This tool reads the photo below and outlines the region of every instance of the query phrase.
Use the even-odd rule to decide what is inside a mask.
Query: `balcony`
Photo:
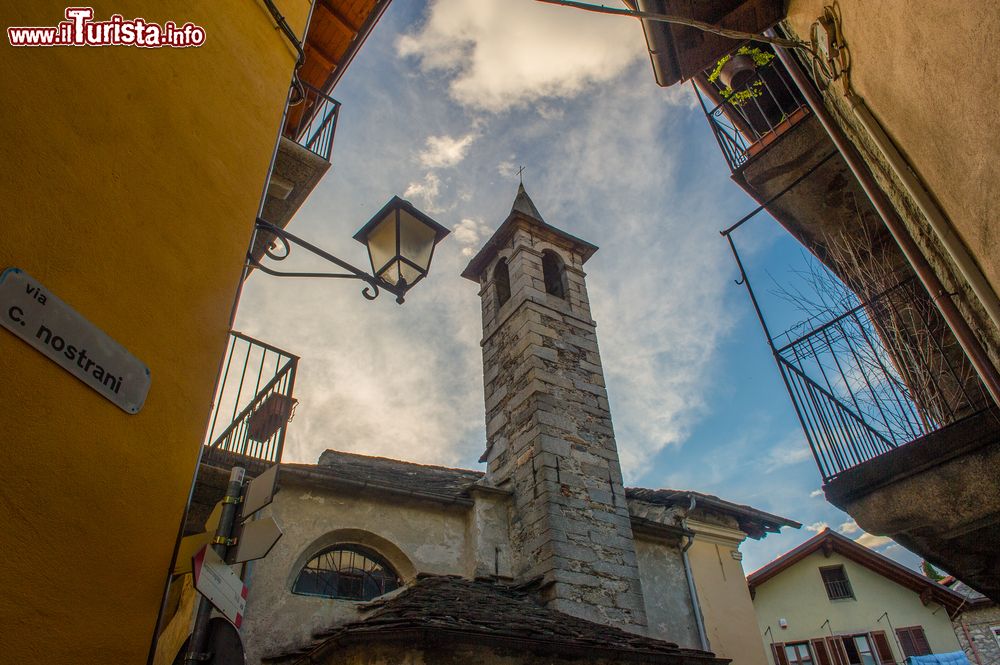
[[[852,516],[864,531],[889,537],[994,599],[1000,597],[1000,556],[995,545],[1000,539],[1000,492],[995,479],[1000,464],[1000,414],[929,294],[897,256],[898,248],[884,241],[878,230],[846,222],[839,232],[818,234],[823,239],[807,246],[825,269],[809,275],[814,291],[787,287],[800,307],[805,302],[806,320],[774,336],[732,238],[736,229],[766,208],[762,206],[726,232],[756,312],[822,480],[826,499]],[[793,184],[770,208],[799,185]]]
[[[846,310],[807,330],[785,333],[772,342],[775,358],[824,481],[828,485],[847,471],[962,420],[985,413],[990,403],[984,388],[920,284],[913,277],[862,302],[845,288],[842,292]]]
[[[297,401],[292,397],[299,357],[236,331],[231,333],[203,451],[200,466],[185,525],[185,535],[200,533],[210,512],[225,493],[230,468],[240,465],[252,477],[281,461],[288,422],[292,419]]]
[[[261,470],[281,461],[286,426],[293,416],[296,400],[292,397],[298,360],[297,356],[235,331],[230,334],[230,340],[202,458],[202,462],[228,468],[238,461],[243,465]]]
[[[760,153],[809,114],[809,109],[797,88],[780,62],[774,60],[730,91],[716,82],[709,81],[704,73],[695,78],[697,96],[715,137],[732,173],[737,174],[751,158]]]
[[[340,103],[320,90],[304,83],[305,97],[300,103],[288,106],[275,160],[270,176],[261,218],[284,229],[291,219],[329,169],[335,134],[339,117]],[[271,238],[258,234],[251,251],[255,259],[260,260]]]

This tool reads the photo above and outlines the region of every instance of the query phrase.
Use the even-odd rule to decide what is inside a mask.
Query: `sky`
[[[629,486],[697,490],[799,521],[804,527],[743,544],[744,566],[748,573],[828,526],[912,567],[920,560],[888,539],[864,533],[847,515],[824,501],[821,479],[743,287],[728,245],[718,233],[757,206],[729,177],[729,171],[689,85],[656,86],[639,22],[523,0],[394,0],[332,94],[342,103],[330,170],[293,219],[288,230],[361,267],[368,268],[365,248],[351,237],[393,195],[403,196],[453,232],[436,250],[429,277],[412,290],[401,307],[387,294],[369,303],[355,280],[286,280],[255,274],[244,289],[235,328],[301,356],[294,394],[300,402],[287,434],[283,461],[314,463],[325,448],[477,470],[485,444],[479,286],[458,276],[470,258],[508,215],[518,186],[517,168],[524,165],[523,183],[546,222],[601,247],[585,266],[623,472]],[[765,214],[742,227],[735,238],[766,309],[781,323],[795,318],[774,291],[810,258]],[[295,268],[324,269],[297,253]]]

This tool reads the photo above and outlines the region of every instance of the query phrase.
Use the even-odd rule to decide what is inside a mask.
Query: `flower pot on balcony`
[[[743,89],[755,75],[757,67],[753,59],[750,55],[737,54],[724,63],[719,73],[719,79],[722,85],[733,90]]]
[[[287,423],[290,418],[297,400],[289,396],[278,393],[272,393],[255,409],[248,419],[248,435],[251,440],[264,442],[271,438],[279,429]]]

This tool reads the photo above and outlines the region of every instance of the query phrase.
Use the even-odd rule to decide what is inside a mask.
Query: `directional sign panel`
[[[231,563],[241,563],[262,558],[266,556],[283,534],[280,528],[271,516],[266,518],[245,523],[238,537],[235,554],[232,558]]]
[[[211,542],[221,518],[223,503],[218,501],[205,524],[206,530],[202,533],[190,535],[182,539],[175,562],[173,575],[182,575],[192,572],[192,559],[203,546]]]
[[[214,607],[231,621],[239,629],[246,606],[247,588],[240,578],[219,556],[210,546],[206,545],[193,557],[193,570],[196,589],[211,602]]]
[[[246,520],[259,510],[270,504],[273,499],[274,490],[278,472],[280,466],[276,464],[251,481],[243,502],[242,513],[242,518]]]

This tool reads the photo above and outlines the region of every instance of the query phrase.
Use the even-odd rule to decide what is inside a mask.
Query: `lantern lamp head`
[[[434,248],[450,231],[420,211],[407,201],[395,196],[380,210],[354,235],[354,239],[367,246],[373,274],[401,299],[402,295],[428,274]]]

